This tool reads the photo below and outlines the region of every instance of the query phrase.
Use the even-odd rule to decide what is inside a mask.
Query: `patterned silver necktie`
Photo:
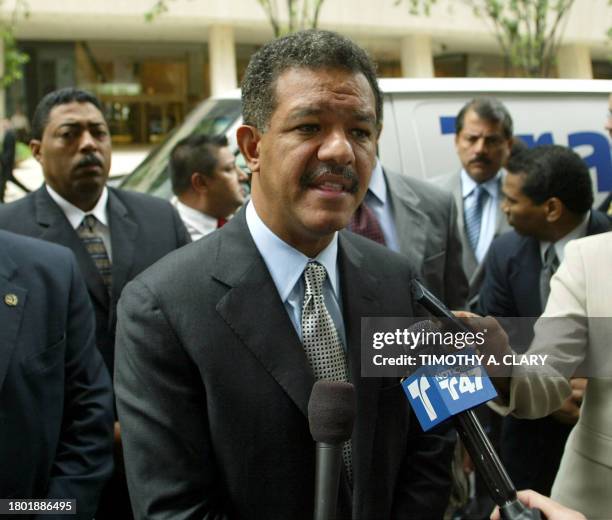
[[[302,339],[307,358],[311,366],[316,380],[326,380],[348,382],[348,373],[345,352],[332,318],[325,305],[323,290],[323,284],[327,275],[326,268],[317,262],[309,262],[304,270],[305,292],[302,310]],[[352,456],[351,441],[350,439],[343,445],[343,459],[350,482],[352,482]]]
[[[554,244],[550,244],[546,250],[544,256],[544,261],[540,275],[540,289],[541,307],[543,313],[550,293],[550,281],[559,266],[559,260],[557,256]]]
[[[475,199],[474,203],[468,208],[465,211],[465,228],[468,240],[474,253],[478,246],[480,234],[483,210],[488,194],[487,190],[482,185],[477,185],[473,192]]]
[[[110,293],[112,284],[112,266],[106,248],[102,239],[95,231],[97,220],[95,216],[90,214],[85,216],[77,229],[77,233],[84,245],[87,251],[91,257],[103,280],[104,284]]]

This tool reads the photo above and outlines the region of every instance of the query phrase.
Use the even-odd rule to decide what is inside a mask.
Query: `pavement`
[[[131,172],[146,156],[152,148],[153,145],[131,146],[114,146],[113,148],[110,177],[121,176]],[[34,158],[30,158],[19,163],[15,168],[13,172],[16,178],[22,182],[27,187],[32,190],[36,189],[43,183],[43,177],[41,168],[38,162]],[[25,194],[21,190],[10,182],[8,181],[5,198],[5,202],[10,202],[20,198]]]

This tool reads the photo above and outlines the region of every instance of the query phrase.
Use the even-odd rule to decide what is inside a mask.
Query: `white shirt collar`
[[[246,219],[249,230],[256,245],[271,275],[282,301],[286,302],[288,296],[300,278],[309,260],[315,260],[325,267],[334,295],[338,299],[338,276],[337,269],[338,233],[336,232],[330,244],[313,259],[311,259],[282,240],[271,231],[260,218],[251,199],[248,204],[246,210]]]
[[[591,214],[591,211],[588,211],[582,221],[570,232],[554,243],[555,251],[559,262],[562,262],[564,258],[564,254],[565,246],[572,240],[586,237]],[[540,253],[542,262],[544,262],[544,256],[546,251],[551,243],[549,242],[540,241]]]
[[[502,178],[503,170],[500,170],[496,175],[487,181],[480,184],[488,193],[488,194],[494,198],[498,197],[500,186],[500,181]],[[464,199],[470,195],[479,184],[462,168],[461,173],[462,198]]]
[[[387,190],[382,167],[381,163],[379,159],[377,159],[375,167],[372,173],[368,189],[370,193],[378,199],[383,206],[386,204]]]
[[[176,196],[171,201],[172,203],[177,209],[182,220],[196,231],[200,237],[208,234],[217,229],[218,225],[218,220],[181,202]]]
[[[70,223],[73,229],[77,229],[86,215],[91,214],[102,224],[107,227],[109,226],[108,221],[107,211],[108,191],[106,185],[103,189],[101,195],[93,209],[87,212],[83,211],[65,199],[54,190],[46,183],[46,188],[50,196],[58,205]]]

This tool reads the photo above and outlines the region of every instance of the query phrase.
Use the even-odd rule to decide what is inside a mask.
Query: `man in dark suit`
[[[41,163],[46,185],[22,199],[0,208],[0,228],[61,244],[72,249],[85,279],[96,316],[96,343],[111,374],[113,370],[117,302],[125,283],[168,253],[189,242],[190,238],[176,211],[168,202],[149,196],[106,187],[111,158],[111,138],[99,101],[93,95],[77,89],[67,88],[50,93],[41,100],[33,116],[31,149],[35,158]],[[122,512],[121,499],[117,492],[105,493],[97,519],[106,518],[105,507],[109,508],[108,516],[113,516],[113,511]],[[126,487],[123,506],[129,507]],[[119,452],[119,428],[117,424],[116,437]],[[116,471],[121,471],[122,463],[118,460]]]
[[[371,62],[363,50],[341,35],[325,31],[303,31],[265,44],[251,59],[242,87],[244,125],[237,130],[238,144],[252,172],[252,199],[248,206],[220,230],[165,258],[128,285],[119,304],[116,375],[117,407],[123,425],[127,472],[133,507],[138,518],[263,518],[268,519],[313,518],[315,446],[308,429],[307,404],[316,379],[350,381],[356,388],[357,412],[352,438],[346,447],[339,495],[338,518],[441,518],[447,502],[452,443],[436,433],[424,434],[410,412],[397,379],[361,378],[360,317],[371,314],[411,314],[413,307],[408,284],[414,273],[408,260],[368,240],[342,230],[365,194],[374,164],[383,101]],[[316,340],[317,334],[327,339],[326,345]]]
[[[76,499],[77,519],[90,519],[94,516],[100,493],[112,471],[113,407],[111,381],[102,359],[95,346],[95,321],[86,289],[72,253],[66,248],[6,232],[0,231],[0,447],[0,497],[5,498]]]
[[[593,202],[592,186],[587,166],[577,154],[566,147],[552,145],[534,148],[520,153],[510,159],[503,185],[504,199],[502,208],[514,230],[499,237],[492,243],[485,265],[485,276],[479,299],[480,314],[507,317],[539,317],[543,312],[548,294],[550,278],[563,258],[565,245],[571,240],[608,231],[610,227],[610,220],[599,211],[590,210]],[[561,411],[541,419],[529,420],[505,417],[502,429],[501,455],[517,488],[531,488],[548,495],[557,472],[567,437],[579,414],[579,398],[575,397],[567,400]],[[584,382],[577,379],[574,383],[578,396]],[[522,342],[528,346],[530,337]]]

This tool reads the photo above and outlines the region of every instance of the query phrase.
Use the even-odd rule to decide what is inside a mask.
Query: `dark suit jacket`
[[[304,519],[313,517],[315,446],[308,429],[307,406],[314,380],[311,368],[272,279],[248,231],[244,210],[219,231],[166,257],[127,286],[119,304],[115,382],[132,505],[137,518],[210,519]],[[372,313],[401,314],[412,312],[409,284],[413,274],[407,259],[350,232],[340,232],[338,257],[351,380],[356,388],[358,408],[353,438],[354,491],[352,501],[346,480],[341,481],[340,517],[358,519],[441,518],[447,502],[450,481],[449,470],[453,442],[434,434],[424,435],[409,408],[398,379],[360,378],[360,316]]]
[[[457,206],[452,195],[428,182],[384,170],[401,253],[410,258],[426,286],[451,309],[461,309],[465,307],[468,293],[468,282],[462,266],[462,252],[461,235],[459,231]]]
[[[485,277],[480,293],[478,310],[484,315],[512,317],[539,317],[544,310],[539,293],[539,278],[542,265],[541,261],[539,241],[535,238],[522,236],[514,231],[510,231],[495,239],[491,245],[485,263]],[[608,231],[612,226],[607,216],[593,209],[587,228],[587,236]]]
[[[539,293],[539,278],[541,269],[540,242],[535,238],[521,236],[513,230],[493,240],[485,264],[485,276],[479,299],[480,314],[501,317],[539,317],[544,310]],[[509,416],[504,418],[502,427],[501,456],[517,488],[531,488],[548,496],[556,475],[567,438],[572,428],[550,416],[535,420],[521,419]],[[600,212],[593,210],[587,228],[587,236],[608,231],[611,227],[610,219]],[[516,350],[525,350],[530,343],[533,334],[523,335],[522,341],[513,341],[514,345],[521,345]],[[527,323],[523,323],[520,328],[527,329]]]
[[[85,286],[72,253],[62,247],[0,231],[0,372],[0,498],[77,498],[77,518],[91,519],[95,512],[99,495],[112,470],[113,415],[111,381],[94,341],[94,317]],[[10,305],[6,303],[11,294],[15,297]]]
[[[116,322],[116,305],[125,284],[143,270],[170,252],[189,242],[190,238],[175,209],[166,201],[142,194],[109,188],[108,210],[112,249],[112,271],[113,279],[112,294],[110,298],[94,262],[62,211],[43,186],[35,192],[13,203],[0,207],[0,228],[67,246],[73,251],[86,282],[96,315],[96,342],[111,373],[114,359],[114,342]]]

